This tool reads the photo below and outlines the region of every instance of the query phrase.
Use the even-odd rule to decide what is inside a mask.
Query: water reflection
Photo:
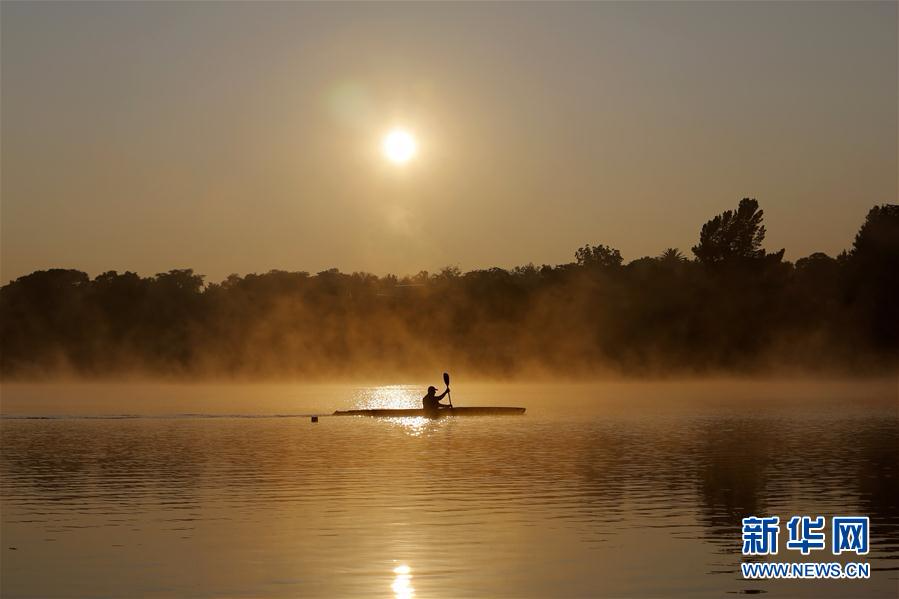
[[[408,434],[412,436],[421,436],[446,423],[446,419],[439,419],[416,416],[417,417],[400,417],[383,419],[391,425],[400,427]]]
[[[354,393],[353,409],[417,409],[422,407],[421,397],[424,393],[419,387],[403,385],[364,388]],[[398,428],[411,436],[420,436],[428,434],[446,423],[446,419],[439,419],[416,416],[414,417],[400,417],[384,418],[380,420],[390,426]]]
[[[409,599],[415,595],[415,591],[412,586],[412,582],[411,568],[405,564],[401,564],[392,569],[395,577],[391,586],[395,599]]]
[[[324,418],[314,427],[302,418],[173,418],[113,420],[3,420],[0,483],[4,548],[0,569],[3,596],[110,596],[206,594],[220,596],[384,596],[388,585],[395,597],[526,596],[713,596],[763,590],[770,596],[895,596],[899,550],[899,415],[894,400],[860,406],[850,401],[788,409],[789,402],[769,406],[669,404],[656,397],[617,408],[601,402],[596,389],[554,391],[549,389],[528,399],[528,418],[414,419]],[[810,581],[797,585],[744,581],[739,578],[740,518],[761,513],[776,515],[849,513],[871,516],[871,579],[857,586]],[[348,390],[340,401],[371,407],[414,407],[419,392],[410,386]],[[509,391],[482,391],[476,402],[507,403]],[[385,563],[385,556],[415,556],[414,573],[408,559]],[[248,406],[257,399],[248,389]]]
[[[422,391],[412,386],[393,385],[359,389],[355,395],[354,409],[391,409],[422,408],[421,399]]]

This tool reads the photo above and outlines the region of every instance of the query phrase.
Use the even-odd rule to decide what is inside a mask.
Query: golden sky
[[[277,269],[317,271],[330,268],[404,274],[452,265],[468,268],[569,262],[580,244],[603,243],[619,248],[627,261],[677,246],[687,254],[705,220],[749,195],[758,198],[767,216],[769,249],[787,247],[787,258],[846,249],[870,206],[897,200],[897,4],[893,2],[451,3],[258,3],[252,2],[2,3],[1,262],[3,282],[37,269],[65,266],[90,272],[134,270],[143,275],[190,266],[216,282],[229,274]],[[403,166],[383,159],[381,140],[395,126],[413,133],[419,152]]]

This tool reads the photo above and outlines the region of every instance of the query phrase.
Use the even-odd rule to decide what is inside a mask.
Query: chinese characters
[[[866,555],[869,551],[869,518],[860,516],[836,516],[832,518],[831,536],[831,551],[834,556],[843,553],[854,553],[858,555]],[[766,517],[752,517],[742,518],[742,555],[776,555],[778,551],[778,543],[780,518],[776,516]],[[813,551],[826,549],[825,531],[826,527],[825,516],[792,516],[786,525],[788,536],[785,548],[798,551],[807,556]]]

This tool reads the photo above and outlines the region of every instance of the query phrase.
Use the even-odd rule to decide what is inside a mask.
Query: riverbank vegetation
[[[148,277],[111,271],[92,278],[78,270],[56,269],[33,272],[0,288],[0,373],[7,378],[42,378],[55,373],[98,378],[131,375],[202,377],[330,377],[364,373],[405,374],[451,369],[481,376],[559,375],[585,377],[610,374],[651,375],[812,371],[862,375],[895,372],[899,355],[899,205],[874,206],[848,249],[835,257],[818,252],[790,263],[784,259],[784,250],[769,252],[763,246],[766,231],[759,203],[749,198],[704,224],[689,255],[674,248],[625,263],[619,250],[600,244],[578,248],[573,263],[460,272],[456,267],[404,277],[327,270],[316,274],[279,271],[237,276],[212,284],[191,270],[174,270]]]

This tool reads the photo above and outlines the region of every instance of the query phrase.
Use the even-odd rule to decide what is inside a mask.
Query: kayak
[[[438,410],[412,409],[366,409],[335,411],[333,416],[359,416],[382,417],[431,417],[454,416],[495,416],[520,415],[525,413],[526,408],[518,407],[455,407],[451,408],[442,408]]]

